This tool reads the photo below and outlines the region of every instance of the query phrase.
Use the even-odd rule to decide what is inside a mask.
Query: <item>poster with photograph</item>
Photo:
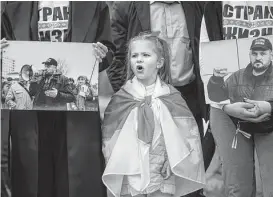
[[[9,46],[4,49],[2,54],[1,81],[1,91],[2,89],[1,99],[2,109],[19,110],[51,110],[64,111],[68,110],[79,111],[98,111],[98,64],[93,52],[93,47],[91,44],[77,43],[40,42],[18,41],[9,41]]]
[[[201,53],[202,55],[200,67],[201,76],[204,84],[206,103],[211,104],[215,103],[222,104],[238,102],[244,102],[245,98],[256,100],[273,100],[273,81],[272,62],[273,58],[272,51],[273,36],[265,36],[261,37],[233,40],[216,41],[201,44]]]

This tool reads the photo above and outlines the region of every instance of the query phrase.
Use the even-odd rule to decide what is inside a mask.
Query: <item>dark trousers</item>
[[[101,176],[104,168],[101,150],[101,138],[100,121],[98,112],[72,112],[20,111],[11,111],[10,118],[10,128],[12,147],[11,174],[11,179],[12,193],[13,197],[87,197],[91,196],[102,197],[106,196],[106,191],[101,180]]]
[[[66,130],[66,116],[65,112],[59,112],[41,111],[37,113],[38,121],[38,128],[39,132],[38,139],[38,197],[56,197],[69,196],[68,172],[68,168]]]
[[[11,189],[10,177],[9,166],[9,128],[9,115],[8,117],[9,111],[7,110],[1,110],[1,197],[10,197]]]
[[[215,149],[215,145],[213,137],[211,133],[212,132],[206,132],[206,134],[204,137],[203,125],[202,116],[201,112],[200,107],[206,107],[204,106],[200,106],[199,101],[198,103],[197,88],[196,81],[191,82],[191,83],[184,86],[179,87],[175,87],[182,95],[185,100],[195,119],[198,125],[200,135],[201,139],[203,155],[205,169],[206,171],[209,166],[211,161],[214,154]],[[199,191],[186,195],[188,197],[199,197],[200,195],[200,191]]]

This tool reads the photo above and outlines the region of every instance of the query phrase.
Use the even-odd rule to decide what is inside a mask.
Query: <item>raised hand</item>
[[[221,77],[222,78],[228,75],[228,71],[227,68],[214,68],[213,73],[214,76],[217,77]]]

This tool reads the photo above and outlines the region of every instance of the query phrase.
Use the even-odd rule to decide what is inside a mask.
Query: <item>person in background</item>
[[[21,68],[19,75],[19,80],[17,83],[16,81],[12,83],[6,95],[5,102],[7,105],[8,109],[26,110],[30,110],[33,109],[33,104],[32,97],[28,89],[28,85],[26,81],[23,80],[22,75],[22,70]]]
[[[11,134],[12,147],[11,174],[12,197],[20,197],[24,196],[29,197],[56,197],[83,197],[93,195],[97,197],[105,196],[106,191],[101,182],[101,176],[103,169],[103,157],[101,151],[101,130],[99,112],[95,111],[82,113],[73,111],[66,112],[52,111],[14,111],[6,114],[4,120],[10,122],[9,130]],[[99,63],[99,71],[103,71],[111,64],[113,53],[115,49],[111,39],[110,20],[108,7],[104,2],[88,1],[90,2],[62,1],[38,1],[16,2],[7,2],[4,9],[4,13],[10,21],[12,32],[6,32],[6,38],[11,37],[12,40],[26,41],[57,42],[70,42],[91,43],[94,47],[96,57]],[[12,33],[14,37],[9,35]]]
[[[236,126],[232,121],[231,117],[240,119],[246,121],[251,121],[260,122],[263,117],[260,113],[249,113],[248,106],[253,105],[259,106],[264,104],[269,107],[272,101],[260,101],[244,100],[247,102],[237,102],[224,105],[212,105],[210,112],[210,124],[212,132],[219,150],[219,154],[223,162],[223,174],[225,190],[225,195],[228,196],[238,197],[255,196],[255,178],[253,157],[254,153],[253,143],[249,143],[243,134],[239,133],[237,136],[239,146],[235,150],[231,148],[232,142],[235,134]],[[249,2],[243,1],[223,1],[221,2],[206,2],[204,6],[204,17],[203,30],[201,34],[203,41],[207,41],[224,40],[246,38],[264,36],[273,34],[272,11],[273,4],[269,1],[253,1]],[[273,135],[272,132],[268,135],[256,133],[251,141],[256,143],[256,150],[258,157],[259,163],[271,163],[269,152],[265,151],[263,147],[272,145],[271,141],[267,141]],[[260,165],[260,172],[262,183],[263,196],[268,197],[272,195],[272,181],[271,179],[273,171],[265,167],[267,165]],[[271,111],[268,107],[266,111]]]
[[[75,90],[76,100],[76,104],[78,108],[78,110],[83,111],[87,110],[86,109],[86,100],[92,100],[93,97],[92,94],[90,87],[89,83],[88,85],[88,80],[86,76],[79,76],[77,80],[77,85]]]

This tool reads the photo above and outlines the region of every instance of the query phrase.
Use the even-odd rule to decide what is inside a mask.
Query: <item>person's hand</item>
[[[251,103],[241,102],[235,102],[237,103],[228,104],[223,107],[224,112],[233,117],[238,118],[242,120],[244,120],[255,123],[262,122],[268,120],[270,116],[268,113],[260,115],[257,115],[256,110],[253,110],[254,107],[255,109],[255,105]]]
[[[244,120],[254,123],[258,123],[270,120],[271,114],[267,113],[263,114],[258,116],[259,117],[253,118],[247,118]]]
[[[213,72],[213,76],[217,77],[221,77],[222,78],[228,75],[228,71],[227,68],[214,68]]]
[[[99,42],[95,43],[92,43],[92,44],[94,48],[95,55],[98,61],[101,62],[102,62],[102,59],[105,58],[108,51],[108,48],[106,46]]]
[[[53,88],[50,90],[45,91],[45,95],[52,98],[56,98],[56,97],[58,94],[58,90],[55,88]]]
[[[256,106],[252,109],[249,111],[253,111],[255,112],[257,116],[268,113],[269,114],[270,114],[272,110],[271,107],[270,103],[266,101],[258,101],[252,100],[245,98],[244,101],[248,103],[250,103]]]
[[[4,38],[2,39],[1,40],[1,50],[9,45],[8,41]]]
[[[11,100],[10,99],[7,103],[8,106],[12,109],[14,109],[16,106],[16,102],[15,102]]]
[[[161,170],[161,175],[163,176],[164,180],[169,179],[171,175],[171,168],[168,160],[166,160]]]
[[[0,57],[2,60],[2,53],[3,49],[7,47],[9,44],[5,38],[1,39],[1,50]]]

